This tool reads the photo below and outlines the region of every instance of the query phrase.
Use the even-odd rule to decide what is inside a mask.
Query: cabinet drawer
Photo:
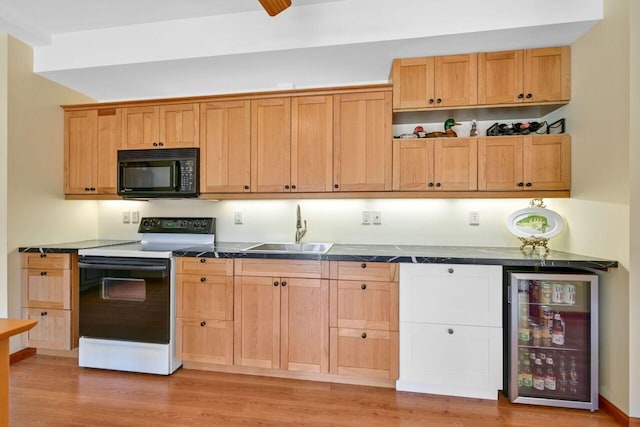
[[[330,328],[330,373],[342,375],[396,380],[398,376],[398,332],[342,328]]]
[[[30,347],[64,350],[71,350],[71,311],[67,310],[23,308],[23,318],[38,321],[36,326],[23,335],[23,345]]]
[[[415,322],[502,327],[502,268],[498,266],[489,266],[442,264],[401,264],[400,301],[401,310],[400,322]]]
[[[235,275],[270,277],[289,277],[312,278],[320,278],[323,276],[322,271],[323,262],[319,261],[285,260],[257,259],[235,259]]]
[[[177,330],[176,337],[176,357],[185,361],[213,363],[218,364],[229,365],[233,365],[233,322],[208,319],[177,318],[176,326]]]
[[[398,263],[363,262],[336,261],[331,264],[331,279],[354,280],[363,280],[389,282],[398,282],[397,269]]]
[[[176,261],[177,269],[176,268],[177,273],[211,275],[233,276],[233,259],[200,258],[182,257],[178,257]]]
[[[22,269],[22,307],[38,308],[71,309],[70,274],[70,270],[54,269]]]
[[[233,277],[229,276],[201,275],[189,274],[177,274],[177,316],[183,317],[202,318],[221,320],[233,320]]]
[[[422,391],[457,395],[470,395],[473,389],[490,389],[495,394],[502,386],[502,329],[494,327],[478,327],[453,325],[401,323],[400,328],[400,382],[419,383],[434,389],[426,388]]]
[[[360,328],[398,331],[398,283],[367,281],[349,281],[339,280],[331,281],[330,298],[330,304],[331,326],[343,328]]]
[[[21,258],[22,268],[47,269],[70,269],[70,254],[48,253],[23,253]]]

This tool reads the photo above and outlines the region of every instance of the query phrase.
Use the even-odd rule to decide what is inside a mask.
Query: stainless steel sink
[[[291,253],[296,253],[323,254],[329,251],[333,244],[331,243],[282,243],[264,242],[244,249],[245,251],[256,252],[268,252]]]

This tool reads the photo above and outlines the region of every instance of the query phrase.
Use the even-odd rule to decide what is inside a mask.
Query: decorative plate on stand
[[[531,246],[535,249],[536,246],[542,246],[548,251],[547,243],[550,238],[559,234],[563,231],[565,223],[561,216],[557,213],[544,207],[542,199],[533,199],[530,203],[530,207],[516,211],[509,215],[507,222],[507,227],[509,231],[519,238],[522,243],[521,250],[526,246]]]

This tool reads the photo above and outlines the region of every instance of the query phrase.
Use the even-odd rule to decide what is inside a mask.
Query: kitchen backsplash
[[[506,220],[509,214],[518,209],[528,207],[529,199],[372,199],[338,200],[323,199],[319,200],[222,201],[184,200],[153,200],[148,202],[128,201],[98,201],[98,238],[136,238],[138,224],[122,224],[123,212],[137,211],[140,217],[149,216],[212,216],[217,218],[216,241],[237,242],[280,241],[293,241],[294,235],[297,203],[301,206],[302,218],[307,221],[307,232],[303,241],[312,242],[482,246],[519,246],[519,241],[506,229]],[[362,211],[381,212],[382,225],[362,225]],[[479,212],[480,225],[469,225],[469,216],[472,211]],[[241,212],[243,224],[234,224],[234,212]],[[548,207],[553,209],[554,199],[545,200]],[[560,235],[551,242],[551,247],[562,238]]]

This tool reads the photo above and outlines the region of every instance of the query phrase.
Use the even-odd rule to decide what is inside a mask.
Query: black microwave
[[[128,198],[172,198],[195,197],[199,196],[199,148],[179,148],[175,149],[118,150],[118,195]]]

